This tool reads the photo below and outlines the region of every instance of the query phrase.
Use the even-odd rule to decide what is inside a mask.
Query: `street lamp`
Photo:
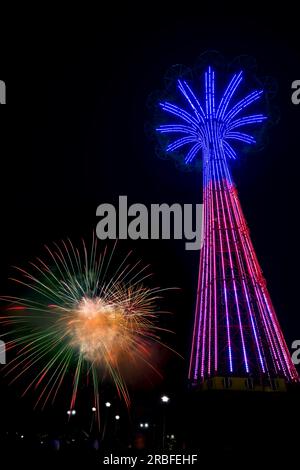
[[[120,420],[120,416],[118,415],[116,415],[115,418],[116,420]]]
[[[95,406],[93,408],[92,406],[92,411],[95,412],[97,411],[95,410],[97,410]]]
[[[147,423],[140,423],[140,428],[149,428],[149,423],[145,422]]]
[[[171,400],[170,399],[167,395],[163,395],[161,398],[162,403],[167,403]]]
[[[76,410],[72,410],[71,412],[72,416],[75,416],[76,414]]]
[[[163,411],[163,415],[162,432],[162,447],[163,449],[165,448],[165,444],[166,426],[166,408],[164,407]],[[161,397],[161,401],[163,405],[168,404],[170,400],[170,398],[166,395],[162,395]]]
[[[105,404],[105,405],[107,408],[111,407],[111,403],[107,401]]]

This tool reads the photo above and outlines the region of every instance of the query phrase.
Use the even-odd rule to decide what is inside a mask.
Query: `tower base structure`
[[[287,383],[285,379],[281,377],[268,378],[260,379],[248,377],[237,377],[219,376],[215,376],[193,386],[192,386],[195,390],[202,391],[220,391],[255,392],[287,392]]]

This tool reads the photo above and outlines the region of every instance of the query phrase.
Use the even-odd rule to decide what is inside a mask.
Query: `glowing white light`
[[[164,403],[168,403],[170,399],[168,396],[164,395],[161,397],[161,401]]]

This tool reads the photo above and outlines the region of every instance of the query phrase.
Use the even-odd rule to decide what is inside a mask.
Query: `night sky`
[[[200,55],[207,50],[218,50],[230,61],[241,54],[255,57],[258,65],[257,75],[274,77],[279,87],[275,101],[280,111],[280,122],[268,132],[268,141],[262,151],[241,157],[232,169],[254,245],[289,347],[294,339],[300,339],[299,292],[299,174],[300,140],[299,135],[300,107],[291,103],[291,82],[300,78],[300,47],[296,20],[291,17],[286,21],[263,17],[195,14],[191,16],[144,15],[139,21],[128,13],[124,15],[100,15],[96,20],[64,23],[35,26],[24,25],[2,57],[0,65],[0,76],[7,84],[7,107],[1,107],[1,236],[0,295],[11,293],[11,287],[7,281],[12,265],[24,266],[28,260],[41,253],[42,244],[68,237],[75,241],[90,237],[97,224],[96,209],[99,204],[107,202],[117,205],[119,195],[128,195],[128,203],[200,203],[202,196],[201,173],[183,173],[169,160],[158,159],[155,153],[155,143],[146,135],[145,126],[152,118],[147,102],[151,93],[164,88],[163,76],[174,63],[192,66]],[[184,387],[192,328],[197,276],[198,252],[185,251],[183,241],[136,241],[122,241],[121,252],[134,248],[136,256],[151,264],[156,285],[181,287],[179,292],[168,294],[165,304],[174,314],[163,321],[176,335],[165,339],[185,357],[185,361],[173,357],[164,368],[164,382],[157,385],[158,390],[175,390]],[[6,379],[1,379],[2,395],[10,402],[1,403],[2,409],[19,409],[18,385],[8,389]],[[30,409],[30,398],[22,401],[22,409]]]

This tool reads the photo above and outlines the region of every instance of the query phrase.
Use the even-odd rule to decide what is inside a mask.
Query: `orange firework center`
[[[102,299],[97,297],[93,299],[84,297],[79,303],[75,313],[75,317],[69,323],[71,330],[74,344],[76,344],[85,358],[91,361],[100,361],[111,362],[117,360],[120,353],[128,344],[128,320],[124,308],[118,304],[108,303]]]

